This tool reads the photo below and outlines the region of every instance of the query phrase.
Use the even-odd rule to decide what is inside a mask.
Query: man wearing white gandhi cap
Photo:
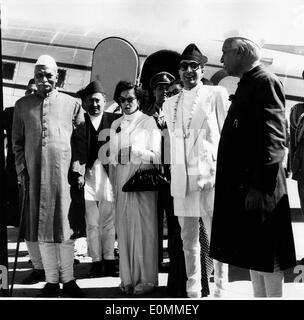
[[[14,115],[12,139],[17,173],[24,189],[28,191],[28,203],[25,215],[25,240],[30,241],[38,241],[47,283],[40,293],[40,297],[58,297],[60,293],[59,278],[63,284],[62,294],[71,297],[81,297],[85,295],[75,282],[73,273],[74,249],[74,241],[72,236],[76,231],[73,222],[73,210],[71,210],[71,190],[83,187],[86,157],[86,135],[84,115],[79,101],[68,95],[58,92],[56,88],[57,77],[57,64],[51,56],[41,55],[35,64],[34,77],[38,91],[34,94],[23,97],[16,102]]]

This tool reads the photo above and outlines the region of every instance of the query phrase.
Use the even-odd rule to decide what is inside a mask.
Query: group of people
[[[255,297],[282,297],[283,270],[296,266],[295,250],[283,162],[286,146],[285,100],[283,86],[277,77],[264,69],[260,62],[260,46],[248,38],[236,37],[224,40],[221,60],[227,73],[240,78],[237,90],[231,99],[224,87],[203,84],[204,67],[208,60],[194,43],[189,44],[181,54],[178,68],[179,80],[165,70],[152,76],[149,87],[154,99],[147,106],[142,88],[123,79],[115,86],[114,99],[120,110],[113,113],[105,111],[106,93],[99,81],[94,81],[78,92],[79,100],[56,90],[57,64],[51,56],[41,55],[35,65],[34,76],[37,92],[23,97],[16,102],[13,119],[12,140],[17,175],[23,189],[28,195],[24,201],[25,213],[24,230],[32,262],[36,260],[29,247],[34,244],[41,263],[35,267],[45,278],[46,284],[38,296],[45,297],[56,297],[60,296],[85,297],[75,280],[73,270],[75,238],[85,232],[92,264],[89,277],[120,275],[120,290],[127,295],[139,295],[154,291],[158,284],[158,270],[161,265],[164,213],[167,222],[169,263],[167,291],[173,297],[201,298],[210,295],[209,284],[213,272],[215,286],[214,297],[224,297],[227,292],[229,264],[249,269]],[[127,192],[122,189],[135,174],[157,168],[168,181],[168,186],[158,189]],[[115,264],[114,244],[117,236],[119,252],[119,270]],[[301,127],[297,132],[296,146],[303,136]],[[83,198],[83,207],[74,204]],[[294,122],[303,124],[304,116]]]

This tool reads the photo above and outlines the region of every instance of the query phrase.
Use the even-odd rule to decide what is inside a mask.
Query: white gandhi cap
[[[39,65],[44,65],[50,67],[48,68],[53,68],[57,69],[57,65],[56,62],[53,57],[52,57],[48,55],[41,55],[38,59],[35,64],[36,66]]]

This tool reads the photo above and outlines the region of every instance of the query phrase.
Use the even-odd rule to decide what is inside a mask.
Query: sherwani
[[[68,176],[71,171],[84,176],[86,156],[86,132],[83,111],[78,100],[56,90],[48,94],[45,98],[38,94],[24,96],[16,102],[14,115],[12,136],[17,174],[26,168],[29,175],[29,207],[25,219],[25,238],[30,241],[55,242],[59,243],[68,240],[73,233],[70,224],[69,212],[71,203],[70,188]]]
[[[191,90],[183,89],[181,93],[168,99],[163,106],[165,119],[169,130],[171,150],[171,193],[174,199],[174,214],[178,216],[181,227],[181,233],[186,264],[187,280],[187,293],[189,297],[199,297],[201,293],[201,282],[199,232],[199,218],[202,217],[208,236],[210,235],[213,208],[214,188],[204,189],[205,183],[213,183],[215,176],[215,170],[217,147],[220,135],[220,131],[225,118],[228,106],[228,94],[224,88],[216,86],[204,86],[200,83]],[[184,137],[184,134],[189,134],[189,137]]]
[[[216,177],[214,212],[210,250],[210,255],[218,260],[244,268],[265,272],[273,272],[276,259],[281,270],[296,266],[295,251],[285,174],[282,164],[285,153],[286,127],[284,89],[278,78],[261,67],[257,66],[243,75],[240,81],[224,124],[218,150],[218,157]],[[250,211],[245,208],[245,199],[251,187],[259,190],[269,197],[267,201],[272,201],[273,209],[269,212],[261,210]]]

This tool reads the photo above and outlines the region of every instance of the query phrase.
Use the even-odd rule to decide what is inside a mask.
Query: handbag
[[[145,170],[138,169],[132,177],[126,182],[122,188],[123,193],[124,192],[149,191],[156,191],[163,188],[167,188],[169,186],[169,182],[166,178],[164,174],[161,173],[159,169],[155,168],[151,169]]]

